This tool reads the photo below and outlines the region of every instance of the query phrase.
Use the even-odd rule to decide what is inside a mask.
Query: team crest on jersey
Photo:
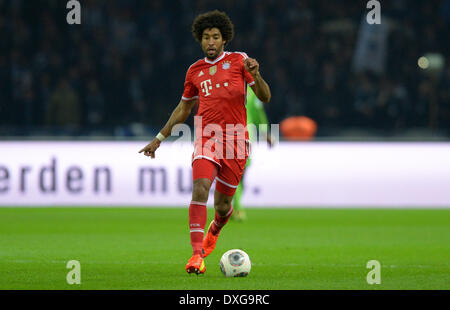
[[[217,71],[217,66],[215,65],[211,67],[210,66],[209,71],[210,75],[214,75]]]
[[[228,70],[229,69],[231,64],[230,61],[226,61],[222,64],[222,67],[224,70]]]

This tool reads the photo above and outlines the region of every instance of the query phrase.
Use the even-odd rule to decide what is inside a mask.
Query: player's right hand
[[[146,146],[139,151],[139,153],[145,152],[144,153],[144,155],[148,157],[155,158],[155,152],[159,147],[161,142],[157,139],[156,138]]]

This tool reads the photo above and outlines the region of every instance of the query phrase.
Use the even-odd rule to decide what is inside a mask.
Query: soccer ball
[[[220,268],[223,274],[227,277],[244,277],[248,275],[251,269],[251,261],[247,253],[239,249],[233,249],[224,253],[220,260]]]

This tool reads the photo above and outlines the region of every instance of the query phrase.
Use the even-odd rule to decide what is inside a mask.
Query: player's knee
[[[222,199],[224,200],[216,201],[215,201],[214,205],[215,209],[219,214],[219,215],[223,216],[227,214],[231,207],[231,199]]]
[[[199,179],[194,181],[193,187],[193,191],[192,200],[201,202],[205,202],[208,200],[209,190],[211,185],[209,180]]]

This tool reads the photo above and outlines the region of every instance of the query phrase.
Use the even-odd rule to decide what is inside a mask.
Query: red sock
[[[215,214],[215,218],[212,225],[211,226],[211,231],[213,235],[215,235],[219,234],[221,230],[226,223],[227,223],[233,212],[233,207],[232,205],[230,209],[225,216],[220,216],[217,212],[216,210]]]
[[[207,214],[206,203],[191,201],[189,208],[189,222],[191,243],[193,250],[193,255],[199,254],[202,255],[202,247],[204,234],[204,230],[206,223],[207,218]]]

